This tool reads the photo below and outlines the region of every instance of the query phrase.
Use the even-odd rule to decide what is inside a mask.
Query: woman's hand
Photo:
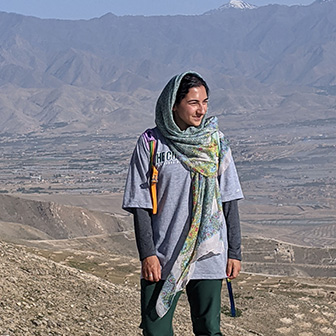
[[[240,260],[234,259],[228,259],[227,268],[226,273],[227,271],[227,275],[230,280],[235,279],[238,275],[241,269],[241,264]]]
[[[142,275],[144,279],[150,281],[154,282],[158,282],[161,278],[161,266],[159,260],[157,256],[153,255],[146,258],[142,261]]]

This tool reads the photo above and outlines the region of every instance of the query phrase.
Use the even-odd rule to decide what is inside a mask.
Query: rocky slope
[[[92,217],[93,212],[80,207],[60,205],[56,203],[23,199],[3,195],[0,199],[2,218],[0,225],[0,335],[14,336],[47,335],[80,335],[110,336],[139,335],[139,262],[136,254],[134,236],[131,231],[113,232],[113,223],[105,219],[106,228],[111,225],[109,233],[58,239],[43,232],[49,232],[55,224],[49,208],[50,204],[65,209],[62,219],[64,229],[67,233],[73,226],[72,222],[76,216],[78,224],[87,218],[79,215],[83,212]],[[253,336],[296,335],[300,336],[331,335],[336,331],[335,315],[336,301],[336,278],[329,278],[335,274],[336,248],[309,248],[267,239],[247,237],[243,239],[244,273],[233,283],[237,308],[240,316],[236,318],[229,317],[229,303],[225,285],[222,294],[222,328],[234,336]],[[192,334],[186,296],[182,295],[174,322],[176,335],[188,336]],[[106,200],[99,198],[96,205],[92,198],[73,198],[73,204],[84,203],[91,208],[114,209],[119,197],[110,197]],[[37,229],[33,226],[40,222],[44,231]],[[97,212],[101,219],[105,218],[103,212]],[[87,223],[88,230],[96,222]],[[254,272],[267,273],[271,275],[258,275]],[[107,218],[115,218],[111,213]]]
[[[130,278],[130,274],[124,273],[124,282],[116,284],[77,269],[61,265],[36,254],[38,251],[0,241],[0,335],[13,336],[47,335],[110,336],[141,335],[138,328],[139,320],[139,297],[138,280]],[[236,318],[229,317],[229,301],[224,287],[222,301],[222,330],[233,336],[260,336],[291,335],[296,336],[333,335],[336,330],[336,293],[336,279],[301,279],[268,277],[249,274],[243,274],[234,283],[236,305],[240,316]],[[174,321],[176,336],[188,336],[192,335],[186,298],[182,295]],[[115,266],[128,263],[130,259],[123,258],[116,260]]]

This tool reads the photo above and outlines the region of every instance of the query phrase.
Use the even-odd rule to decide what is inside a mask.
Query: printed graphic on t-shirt
[[[175,155],[172,151],[168,150],[169,151],[158,152],[155,157],[154,163],[157,168],[161,167],[164,164],[175,164],[179,162]]]

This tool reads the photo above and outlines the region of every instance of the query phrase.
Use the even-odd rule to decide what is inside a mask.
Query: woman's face
[[[208,98],[205,87],[203,86],[190,88],[188,93],[181,101],[178,105],[174,105],[173,110],[173,114],[175,122],[180,129],[183,130],[187,129],[190,126],[194,126],[196,127],[200,125],[204,116],[207,112]]]

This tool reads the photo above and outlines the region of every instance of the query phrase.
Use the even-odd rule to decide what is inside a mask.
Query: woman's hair
[[[186,74],[182,79],[180,83],[180,85],[176,94],[176,97],[174,105],[179,105],[182,100],[188,93],[190,88],[204,86],[206,91],[207,95],[209,95],[209,88],[205,81],[198,75],[194,73],[189,73],[191,74]]]

